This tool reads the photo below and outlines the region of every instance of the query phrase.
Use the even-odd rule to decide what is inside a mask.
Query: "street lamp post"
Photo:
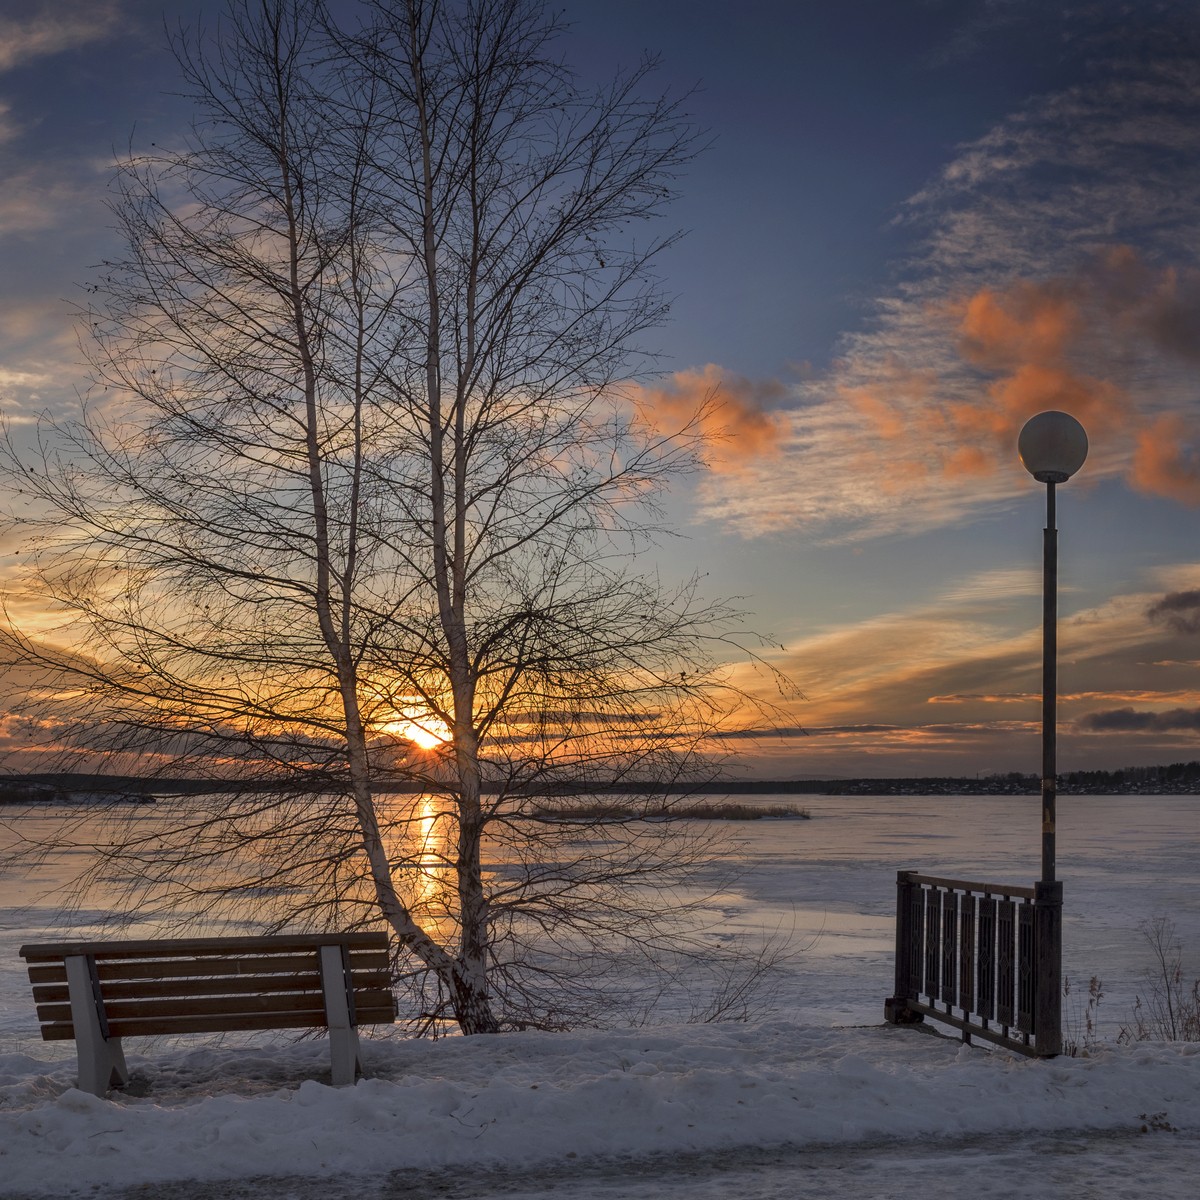
[[[1047,411],[1030,418],[1020,432],[1017,449],[1023,465],[1036,480],[1046,484],[1047,517],[1043,543],[1043,608],[1041,826],[1041,878],[1035,885],[1036,928],[1037,932],[1035,1024],[1039,1052],[1052,1054],[1061,1051],[1062,884],[1056,880],[1056,817],[1057,571],[1056,486],[1074,476],[1085,460],[1089,445],[1083,426],[1073,417],[1060,411]]]

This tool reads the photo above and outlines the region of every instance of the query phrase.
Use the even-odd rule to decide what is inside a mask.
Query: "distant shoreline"
[[[643,781],[604,785],[580,784],[528,793],[533,798],[540,796],[601,795],[742,796],[769,795],[888,796],[957,795],[968,796],[1039,795],[1040,783],[1035,775],[1010,774],[981,777],[920,777],[764,780],[728,780],[672,785]],[[61,773],[0,776],[0,805],[77,802],[86,795],[109,802],[148,803],[153,797],[237,793],[272,789],[287,790],[286,784],[195,778],[154,778]],[[1068,772],[1059,777],[1058,795],[1200,795],[1200,761],[1160,767],[1142,767],[1111,771]],[[380,794],[417,794],[426,789],[403,781],[379,781],[373,786]],[[498,788],[485,786],[484,793],[495,794]]]

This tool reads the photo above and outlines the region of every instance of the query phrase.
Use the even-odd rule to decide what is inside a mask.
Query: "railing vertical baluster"
[[[977,1004],[978,1011],[985,1024],[995,1018],[996,947],[996,911],[998,902],[995,897],[985,895],[980,901]]]
[[[997,958],[997,1020],[1007,1029],[1014,1026],[1015,973],[1014,968],[1015,933],[1015,903],[1011,900],[1001,900],[998,905],[997,934],[998,949]]]
[[[926,900],[926,921],[924,975],[921,991],[932,1001],[937,998],[939,981],[939,941],[941,917],[942,891],[936,888],[930,890]]]
[[[1032,1034],[1034,1026],[1034,994],[1035,972],[1034,937],[1034,906],[1028,901],[1024,901],[1018,907],[1017,972],[1017,1028],[1024,1034]]]
[[[908,953],[909,979],[907,994],[910,999],[920,995],[922,982],[924,915],[926,889],[911,883],[910,888],[909,946]]]
[[[948,890],[944,895],[942,919],[942,941],[941,952],[942,964],[940,998],[949,1008],[957,1005],[958,984],[955,959],[957,944],[957,904],[958,894]]]
[[[975,970],[975,928],[976,896],[965,892],[960,900],[959,955],[959,1004],[965,1013],[972,1013],[975,1008],[974,974]]]

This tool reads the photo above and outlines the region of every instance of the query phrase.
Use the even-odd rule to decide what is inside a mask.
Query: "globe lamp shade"
[[[1018,453],[1024,467],[1037,481],[1045,483],[1063,483],[1079,470],[1086,458],[1088,451],[1088,440],[1083,426],[1072,415],[1054,410],[1039,413],[1028,420],[1020,431],[1018,442]]]

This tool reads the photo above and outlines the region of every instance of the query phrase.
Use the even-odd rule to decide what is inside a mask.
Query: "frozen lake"
[[[721,822],[726,861],[713,865],[714,884],[730,864],[739,872],[735,885],[722,887],[711,902],[711,936],[717,940],[770,931],[786,941],[794,956],[781,971],[771,1007],[790,1020],[814,1026],[879,1024],[884,998],[891,992],[896,871],[906,869],[971,880],[1031,885],[1040,866],[1039,797],[820,797],[760,796],[749,803],[794,803],[811,811],[811,821]],[[1084,995],[1089,977],[1100,976],[1106,994],[1100,1010],[1100,1034],[1113,1038],[1128,1014],[1150,956],[1138,925],[1162,913],[1176,923],[1188,980],[1200,976],[1200,798],[1121,796],[1059,798],[1058,873],[1065,887],[1064,968]],[[25,940],[59,939],[78,921],[82,930],[106,915],[103,897],[87,897],[75,919],[65,912],[57,884],[77,870],[87,851],[77,850],[30,873],[0,875],[0,1049],[73,1054],[73,1046],[51,1047],[40,1042],[18,947]],[[0,825],[0,852],[8,847],[21,823],[47,819],[9,814]],[[86,842],[87,809],[79,809],[75,837]],[[152,819],[148,810],[130,810],[128,820]],[[1075,1002],[1069,998],[1064,1011],[1069,1020]]]
[[[787,929],[798,952],[780,999],[789,1016],[812,1025],[877,1023],[892,985],[896,871],[906,869],[965,880],[1032,885],[1040,871],[1040,797],[764,797],[762,802],[798,801],[812,813],[812,820],[798,823],[754,822],[730,828],[744,872],[724,914],[735,926],[756,925]],[[1105,996],[1100,1008],[1101,1032],[1114,1037],[1141,985],[1150,954],[1139,924],[1163,913],[1175,923],[1189,980],[1200,976],[1200,796],[1066,796],[1058,799],[1057,874],[1064,884],[1064,974],[1084,993],[1093,974],[1102,980]]]

